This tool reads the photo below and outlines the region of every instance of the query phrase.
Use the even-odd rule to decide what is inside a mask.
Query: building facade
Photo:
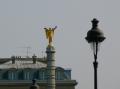
[[[46,58],[37,58],[35,55],[30,58],[28,57],[29,58],[24,58],[12,56],[11,58],[0,58],[0,89],[29,89],[29,87],[31,84],[32,79],[36,79],[37,81],[37,83],[40,87],[40,89],[46,89],[47,87],[47,80],[48,76],[47,69],[47,62]],[[55,70],[56,85],[56,89],[64,89],[68,88],[70,89],[74,89],[76,84],[77,84],[76,80],[72,80],[71,77],[71,69],[65,69],[61,67],[56,67]]]

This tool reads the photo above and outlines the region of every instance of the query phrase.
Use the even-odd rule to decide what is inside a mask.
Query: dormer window
[[[70,70],[66,70],[64,71],[65,77],[66,79],[70,80],[71,78],[71,70],[69,69]]]

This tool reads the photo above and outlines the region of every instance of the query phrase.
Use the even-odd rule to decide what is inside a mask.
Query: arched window
[[[60,67],[57,67],[55,71],[56,80],[64,80],[64,69]]]
[[[2,79],[4,80],[8,80],[8,71],[4,71],[2,74]]]
[[[15,71],[9,71],[8,78],[10,80],[16,80],[17,79],[17,75]]]
[[[58,80],[62,80],[61,73],[61,71],[59,69],[56,73],[56,79]]]
[[[19,70],[18,75],[18,80],[23,80],[24,78],[24,74],[23,70]]]
[[[24,79],[26,80],[30,80],[31,79],[30,72],[31,71],[25,71],[24,74]]]
[[[2,70],[0,68],[0,81],[2,78]]]
[[[32,78],[33,79],[39,79],[39,71],[35,70],[33,73]]]
[[[46,80],[46,76],[47,78],[46,74],[46,70],[40,70],[39,73],[39,79],[42,80]]]

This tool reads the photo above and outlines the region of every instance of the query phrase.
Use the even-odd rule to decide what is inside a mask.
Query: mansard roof
[[[13,59],[12,61],[12,58],[0,58],[0,69],[20,69],[29,68],[27,69],[31,68],[29,69],[35,69],[42,68],[47,66],[45,58],[36,58],[36,63],[33,63],[33,58],[24,58],[18,57],[20,58],[15,58],[15,63],[12,63]]]

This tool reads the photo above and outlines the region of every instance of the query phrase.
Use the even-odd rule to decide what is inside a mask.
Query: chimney
[[[32,56],[33,62],[33,64],[36,64],[37,56],[35,54]]]
[[[15,64],[15,56],[13,56],[11,57],[12,61],[12,64]]]

